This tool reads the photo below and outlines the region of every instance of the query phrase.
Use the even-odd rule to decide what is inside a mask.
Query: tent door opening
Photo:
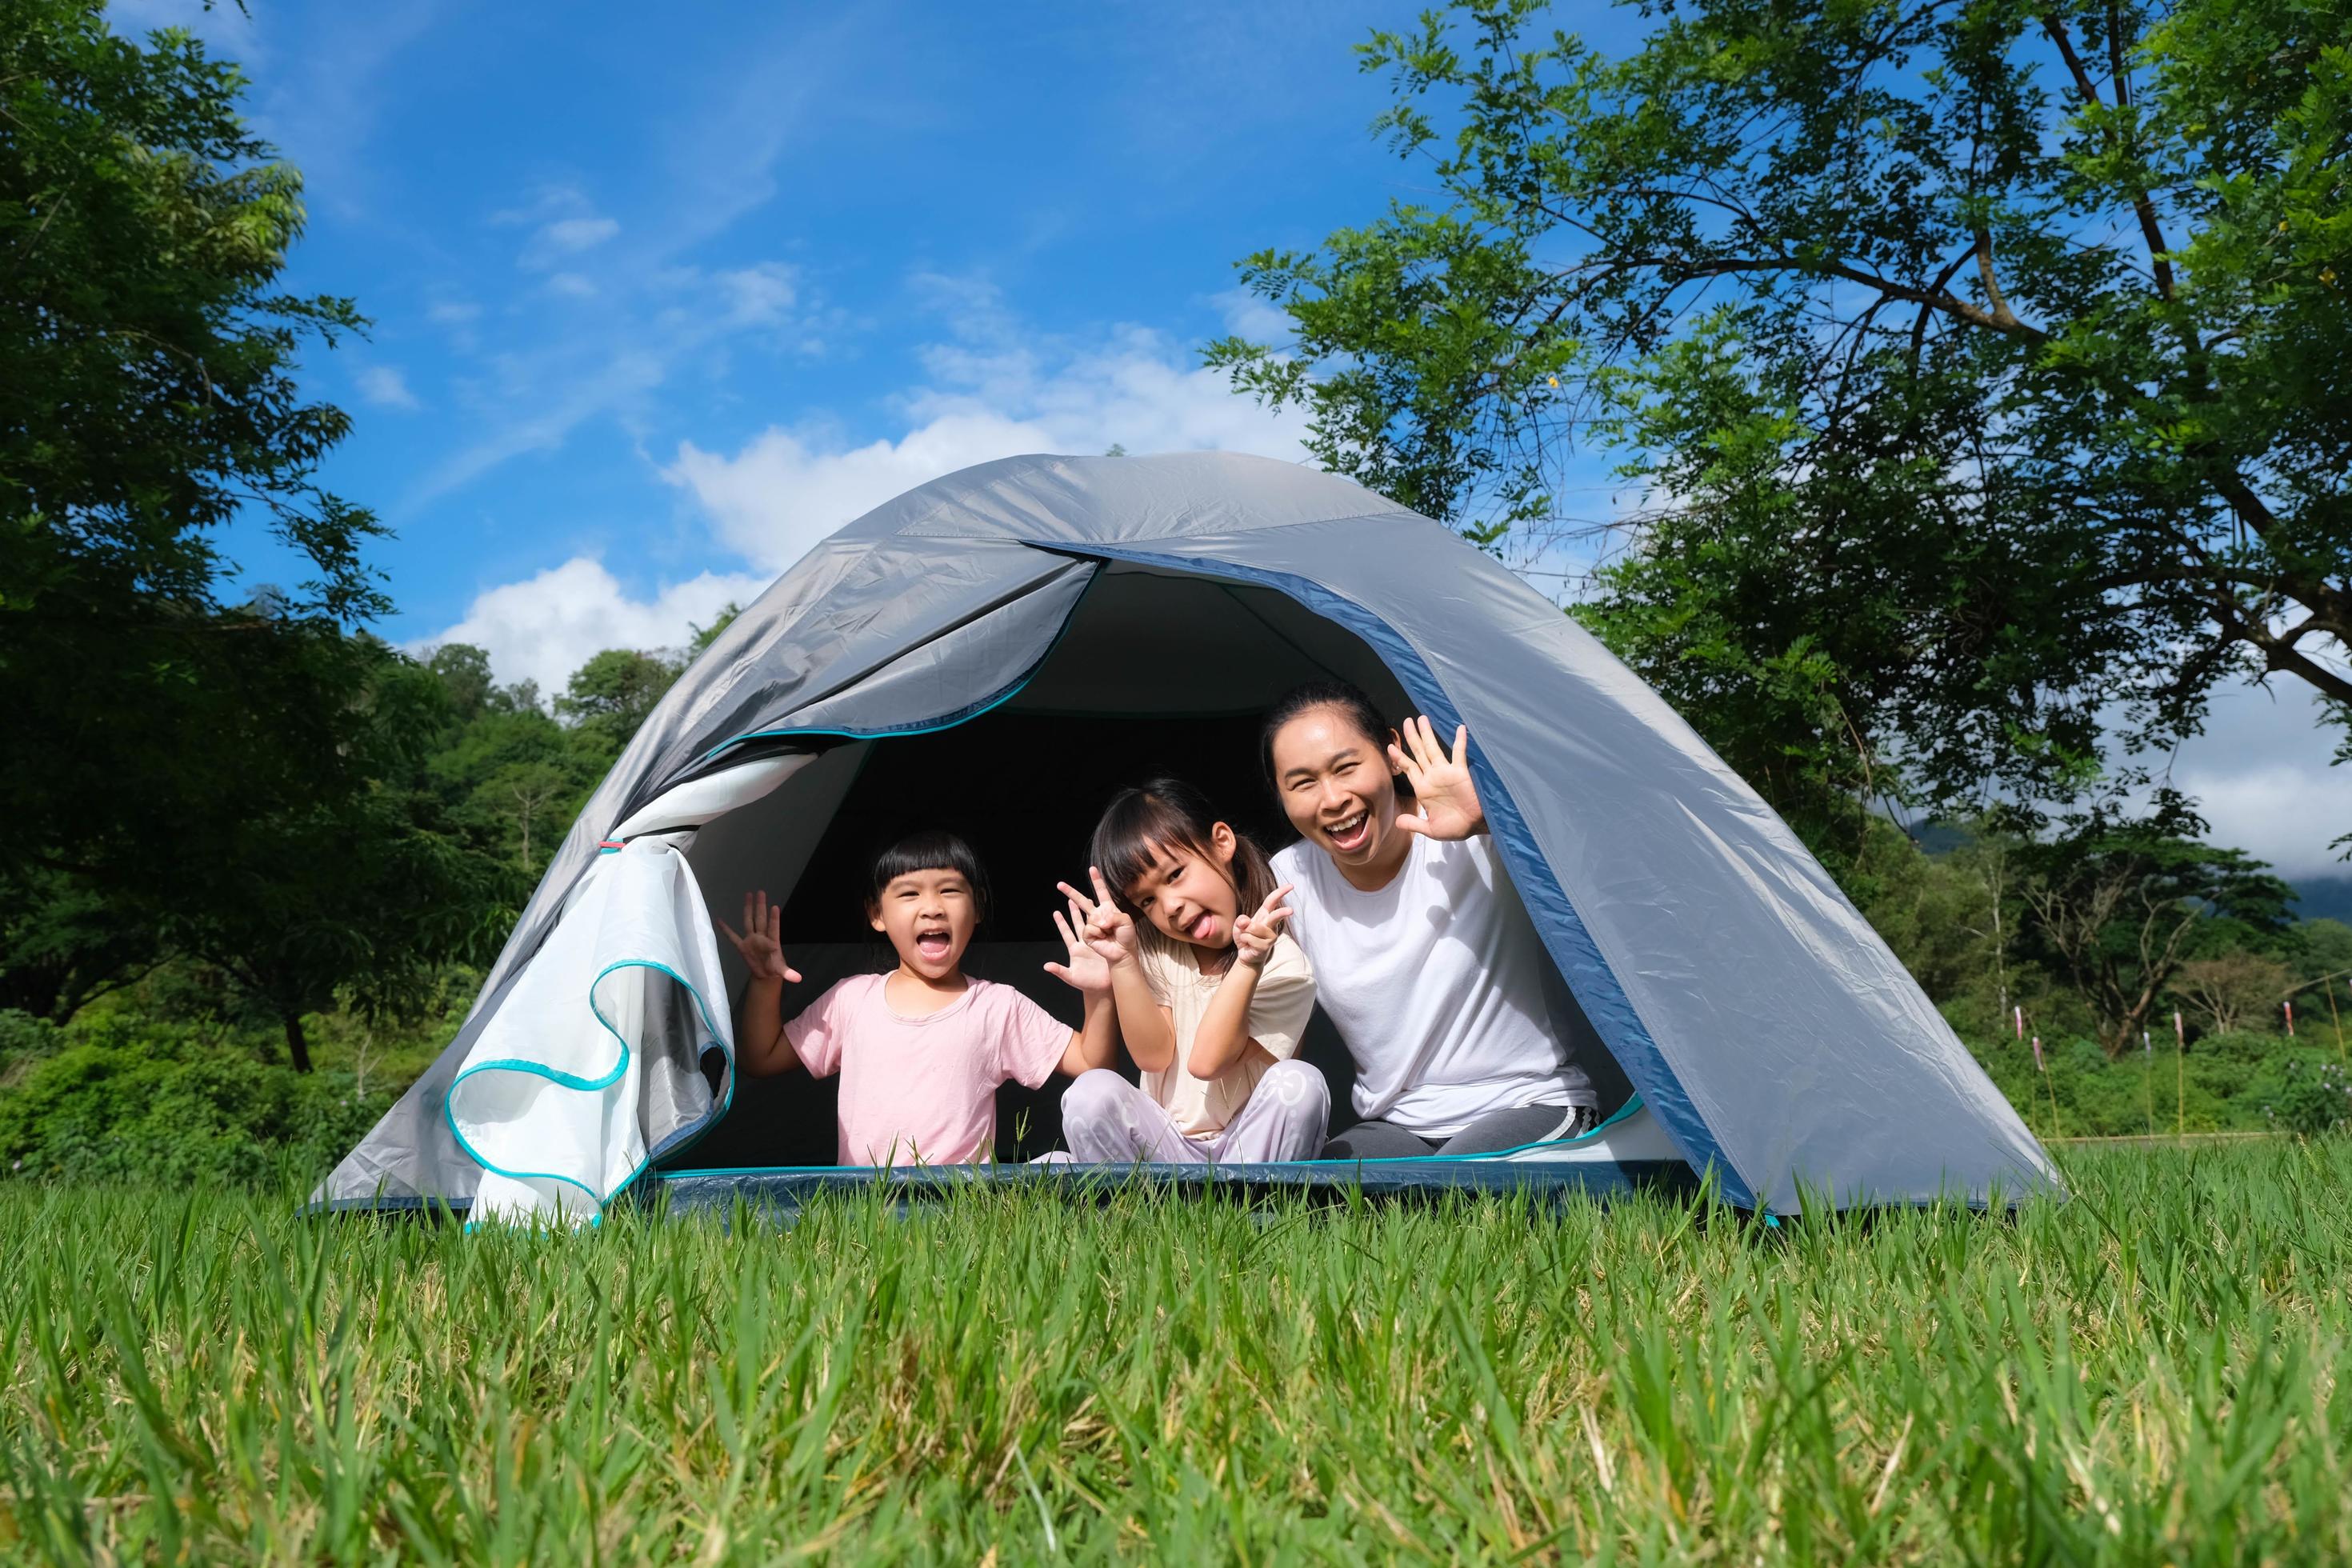
[[[1270,853],[1296,837],[1265,782],[1259,759],[1259,715],[1293,687],[1316,679],[1341,679],[1365,689],[1387,713],[1402,714],[1408,700],[1400,684],[1364,641],[1274,590],[1121,563],[1100,568],[1051,651],[1009,700],[950,728],[875,739],[811,738],[827,750],[772,792],[705,825],[688,855],[708,906],[730,922],[753,888],[782,902],[783,947],[804,980],[786,993],[788,1016],[843,976],[888,968],[892,955],[862,914],[871,855],[894,837],[924,827],[946,827],[971,843],[991,880],[990,911],[966,955],[967,973],[1018,989],[1076,1027],[1078,998],[1041,967],[1063,953],[1050,924],[1057,881],[1084,878],[1088,840],[1102,806],[1117,789],[1164,773],[1186,779]],[[794,1075],[740,1079],[729,1117],[663,1165],[700,1169],[824,1165],[833,1163],[835,1082]],[[998,1157],[1025,1160],[1056,1146],[1061,1082],[1033,1091],[1007,1084],[998,1099]],[[1330,1080],[1336,1128],[1349,1122],[1354,1068],[1336,1031],[1319,1011],[1301,1053]],[[747,979],[731,949],[721,943],[732,1005]]]

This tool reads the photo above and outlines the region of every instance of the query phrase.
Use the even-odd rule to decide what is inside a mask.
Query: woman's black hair
[[[1215,865],[1213,830],[1219,820],[1203,794],[1181,780],[1163,776],[1119,792],[1108,804],[1092,837],[1088,863],[1101,872],[1118,906],[1131,917],[1142,919],[1127,890],[1156,864],[1161,852],[1182,849]],[[1263,849],[1235,828],[1236,849],[1228,873],[1244,915],[1254,912],[1278,885]]]
[[[988,914],[990,897],[985,873],[975,853],[961,837],[945,830],[929,829],[907,835],[879,851],[874,858],[866,906],[869,916],[878,910],[883,894],[897,878],[924,871],[947,870],[961,876],[971,889],[976,920],[984,920]]]
[[[1383,764],[1393,730],[1369,695],[1353,684],[1328,679],[1299,686],[1279,700],[1265,717],[1260,732],[1261,764],[1266,783],[1279,795],[1281,792],[1273,760],[1275,740],[1282,728],[1305,712],[1322,708],[1335,709],[1366,737]],[[1404,779],[1399,778],[1396,784],[1401,795],[1408,790]]]

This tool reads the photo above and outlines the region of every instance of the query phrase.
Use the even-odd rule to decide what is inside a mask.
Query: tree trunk
[[[307,1074],[313,1070],[306,1036],[299,1014],[290,1012],[282,1015],[285,1036],[292,1066],[299,1072]]]

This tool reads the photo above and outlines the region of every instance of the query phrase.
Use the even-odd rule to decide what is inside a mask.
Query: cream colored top
[[[1139,956],[1148,984],[1171,1014],[1176,1054],[1169,1068],[1141,1073],[1141,1089],[1164,1109],[1186,1137],[1206,1140],[1221,1133],[1246,1101],[1269,1064],[1252,1054],[1212,1081],[1194,1077],[1186,1065],[1201,1023],[1225,974],[1203,974],[1190,945],[1148,940]],[[1291,1058],[1298,1049],[1315,1005],[1316,988],[1311,966],[1300,947],[1286,933],[1279,936],[1258,978],[1248,1013],[1248,1036],[1276,1060]]]

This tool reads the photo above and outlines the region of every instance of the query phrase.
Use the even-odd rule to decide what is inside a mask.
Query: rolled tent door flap
[[[666,1147],[724,1113],[721,1092],[731,1088],[733,1046],[716,941],[698,890],[683,856],[664,838],[642,838],[601,855],[543,945],[472,1044],[446,1093],[446,1114],[452,1136],[480,1169],[471,1218],[587,1224]],[[704,1055],[716,1050],[723,1060],[719,1089],[704,1074]]]

